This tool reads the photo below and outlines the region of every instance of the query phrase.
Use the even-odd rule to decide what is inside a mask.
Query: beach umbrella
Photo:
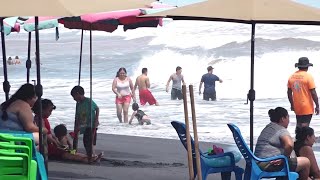
[[[58,21],[61,23],[67,28],[74,29],[81,29],[82,31],[81,36],[80,55],[79,68],[78,85],[80,85],[81,73],[82,58],[83,36],[83,30],[89,30],[90,34],[90,38],[89,42],[90,44],[89,48],[90,70],[90,101],[92,101],[92,30],[96,30],[110,32],[110,33],[117,29],[119,25],[123,25],[124,31],[131,29],[135,29],[139,27],[157,27],[158,25],[162,25],[162,18],[148,18],[144,19],[136,17],[143,14],[140,9],[132,9],[130,10],[126,10],[109,12],[90,14],[84,15],[77,17],[62,18]],[[73,147],[77,149],[78,139],[78,134],[76,134],[73,143]],[[90,102],[90,106],[92,105]],[[89,120],[92,121],[92,119]]]
[[[250,102],[250,149],[253,150],[253,104],[255,99],[254,80],[254,58],[255,36],[255,26],[257,23],[272,24],[285,24],[308,25],[320,25],[320,9],[289,0],[208,0],[206,1],[169,10],[145,16],[147,17],[167,17],[176,20],[193,20],[216,21],[233,22],[251,24],[252,28],[251,33],[251,56],[250,89],[247,97]]]
[[[157,27],[158,25],[162,26],[162,18],[139,18],[136,16],[142,15],[142,9],[131,9],[127,10],[113,11],[109,12],[95,13],[78,16],[72,17],[54,17],[50,16],[44,17],[39,17],[39,30],[42,29],[58,28],[59,23],[64,25],[64,27],[71,29],[82,29],[81,38],[80,53],[79,72],[78,85],[80,85],[81,71],[82,57],[83,35],[83,30],[97,30],[101,31],[112,32],[116,30],[119,25],[123,25],[124,31],[131,29],[135,29],[141,27]],[[26,21],[24,23],[24,29],[30,33],[35,30],[35,18],[31,17]],[[157,8],[161,6],[154,6],[152,2],[149,8],[144,9]],[[77,138],[74,138],[74,145],[73,147],[77,148]],[[92,48],[92,42],[91,31],[90,34],[90,49]],[[92,57],[92,52],[90,51],[90,57]],[[92,63],[90,63],[90,70],[92,67]],[[90,80],[91,78],[91,70],[90,73]],[[92,97],[91,93],[89,97]],[[30,47],[28,51],[30,52]],[[90,88],[90,92],[92,91]]]
[[[0,17],[23,16],[35,16],[35,33],[36,55],[36,66],[37,78],[36,93],[38,97],[38,101],[37,103],[41,104],[41,100],[42,94],[43,89],[41,84],[40,67],[40,58],[39,35],[39,16],[51,16],[64,17],[79,16],[85,14],[103,12],[121,10],[125,9],[140,8],[146,6],[152,2],[149,0],[83,0],[29,0],[25,2],[28,6],[27,7],[21,4],[23,2],[20,0],[11,0],[9,1],[1,2],[0,11]],[[10,87],[10,85],[6,78],[7,74],[6,58],[5,47],[4,28],[1,28],[2,53],[3,55],[4,82],[3,85],[6,95],[7,100]],[[44,150],[42,135],[42,120],[39,124],[40,147],[40,151],[43,155]],[[3,18],[0,18],[0,26],[3,27]],[[40,108],[39,113],[42,114],[42,109],[40,104],[39,106]],[[47,160],[46,162],[46,168],[47,166]]]

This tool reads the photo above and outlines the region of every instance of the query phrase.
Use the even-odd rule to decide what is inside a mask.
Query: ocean
[[[183,102],[178,100],[174,101],[170,100],[170,92],[166,93],[165,86],[170,75],[175,72],[176,66],[181,66],[187,85],[193,85],[195,97],[195,105],[199,139],[203,141],[234,144],[232,135],[226,124],[233,123],[239,127],[246,141],[249,142],[249,105],[245,104],[247,95],[250,85],[250,40],[251,26],[243,24],[216,22],[186,21],[177,21],[165,20],[164,26],[156,28],[142,28],[123,32],[121,27],[113,33],[93,32],[93,99],[100,108],[100,122],[99,133],[177,139],[177,134],[171,126],[170,121],[184,121]],[[307,56],[314,65],[308,71],[313,75],[316,85],[320,85],[320,63],[319,59],[320,41],[320,27],[314,26],[272,25],[256,25],[255,78],[256,101],[254,101],[254,142],[263,128],[269,123],[268,110],[279,106],[290,109],[286,94],[288,77],[296,70],[294,66],[299,57]],[[80,41],[81,31],[65,29],[60,27],[60,40],[55,41],[55,30],[40,30],[41,77],[42,75],[43,97],[51,99],[57,107],[49,119],[52,127],[61,123],[67,124],[68,129],[73,129],[75,109],[75,102],[70,95],[71,88],[78,84]],[[140,126],[135,119],[132,125],[120,124],[116,116],[115,95],[111,89],[113,79],[120,67],[126,67],[129,77],[134,81],[137,76],[141,74],[141,69],[147,66],[152,92],[161,106],[142,106],[141,108],[151,118],[152,124]],[[14,33],[6,37],[7,57],[20,56],[22,64],[8,66],[8,78],[11,85],[10,95],[21,85],[26,82],[26,74],[25,61],[27,57],[27,33],[23,32],[18,34]],[[225,82],[216,84],[217,96],[216,102],[202,100],[202,96],[198,95],[199,82],[208,65],[213,65],[214,73]],[[89,96],[89,32],[85,32],[84,40],[83,61],[81,81],[80,85],[85,88],[86,96]],[[320,134],[320,116],[315,115],[310,123],[318,137]],[[290,123],[288,129],[293,137],[295,126],[295,114],[290,110]],[[36,79],[34,56],[32,57],[31,79]],[[0,96],[0,101],[4,101],[4,94],[1,89]],[[316,144],[314,149],[320,153],[320,146]],[[191,123],[191,111],[189,103],[189,117]],[[34,43],[30,54],[34,55]],[[129,118],[132,112],[131,107],[129,111]],[[0,78],[3,79],[3,72]],[[188,102],[190,97],[188,92]]]

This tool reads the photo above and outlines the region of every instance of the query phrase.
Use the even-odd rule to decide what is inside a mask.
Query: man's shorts
[[[115,103],[118,104],[124,104],[125,103],[130,104],[131,100],[131,95],[125,95],[127,96],[123,96],[120,98],[116,97]]]
[[[271,164],[268,162],[258,162],[258,166],[264,171],[269,172],[276,172],[282,170],[284,166],[284,163],[282,163],[279,165],[275,165]],[[297,158],[288,158],[289,167],[290,171],[296,171],[297,165]]]
[[[310,115],[296,115],[297,124],[298,123],[306,123],[310,124],[312,118],[312,114],[308,114]]]
[[[179,99],[179,100],[183,99],[182,92],[182,90],[180,90],[172,88],[171,93],[171,100],[174,100]]]
[[[156,104],[156,100],[149,90],[147,89],[143,89],[145,90],[140,90],[139,93],[140,103],[141,105],[145,105],[147,102],[151,105]]]
[[[212,101],[216,101],[216,92],[211,92],[213,93],[203,93],[203,100],[205,100],[209,101],[210,98]]]

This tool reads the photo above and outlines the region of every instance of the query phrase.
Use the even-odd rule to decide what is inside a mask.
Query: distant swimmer
[[[14,63],[11,57],[9,57],[7,61],[8,66],[9,65],[13,65]]]
[[[14,63],[15,64],[21,64],[21,62],[18,56],[15,56]]]
[[[171,98],[171,100],[175,100],[177,99],[181,100],[183,98],[182,93],[182,86],[181,81],[185,86],[184,77],[181,73],[182,73],[182,68],[179,66],[177,66],[176,69],[176,73],[174,73],[170,76],[168,82],[167,80],[166,88],[166,92],[170,91],[169,90],[169,86],[171,79],[172,81]]]
[[[216,101],[216,94],[215,85],[215,81],[219,81],[221,83],[223,82],[219,77],[213,74],[213,69],[215,69],[211,66],[210,65],[207,69],[208,73],[204,74],[201,79],[201,81],[199,87],[199,96],[201,93],[202,84],[204,83],[204,89],[203,96],[203,100],[205,100],[209,101],[210,98],[212,101]]]
[[[297,122],[296,127],[309,126],[311,120],[314,113],[318,115],[319,113],[319,106],[315,83],[312,75],[307,72],[309,67],[314,65],[311,63],[309,63],[309,59],[306,57],[301,57],[295,65],[299,70],[294,73],[290,77],[288,81],[288,87],[287,94],[289,101],[291,105],[291,110],[295,112]],[[317,106],[314,108],[314,104]]]
[[[136,78],[136,81],[134,87],[134,91],[132,92],[136,92],[135,91],[138,86],[139,91],[140,103],[141,105],[145,105],[147,102],[151,105],[155,104],[156,106],[160,105],[158,103],[148,88],[150,88],[150,83],[149,78],[147,75],[148,71],[147,68],[142,68],[142,74]]]

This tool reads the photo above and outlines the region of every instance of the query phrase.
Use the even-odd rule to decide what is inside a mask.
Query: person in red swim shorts
[[[142,74],[136,78],[136,82],[135,82],[133,93],[137,89],[137,86],[139,90],[140,104],[142,105],[146,105],[144,104],[149,103],[150,105],[154,105],[154,103],[157,107],[159,105],[158,103],[148,88],[150,88],[150,83],[149,79],[147,75],[148,71],[147,68],[142,68]]]

